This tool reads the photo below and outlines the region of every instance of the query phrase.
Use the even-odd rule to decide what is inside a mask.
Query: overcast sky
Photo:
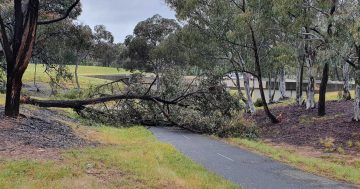
[[[107,30],[111,31],[115,37],[115,42],[123,42],[126,36],[133,33],[134,28],[138,22],[146,19],[156,14],[160,14],[162,17],[169,18],[175,18],[175,12],[170,9],[165,3],[164,0],[81,0],[83,12],[79,19],[83,23],[91,26],[92,28],[96,25],[102,24],[106,26]]]

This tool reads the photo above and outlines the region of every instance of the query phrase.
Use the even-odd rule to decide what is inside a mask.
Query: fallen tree
[[[162,99],[158,97],[149,96],[145,95],[146,96],[136,95],[113,95],[111,96],[103,97],[91,99],[79,100],[40,100],[31,98],[27,96],[23,96],[21,99],[21,103],[24,104],[29,104],[41,107],[48,108],[52,107],[55,108],[70,108],[75,110],[79,110],[84,109],[84,107],[88,105],[92,105],[109,102],[111,101],[122,100],[139,100],[146,101],[159,102],[163,104],[172,105],[176,105],[182,107],[187,107],[190,105],[182,104],[175,99],[175,100],[170,101]]]

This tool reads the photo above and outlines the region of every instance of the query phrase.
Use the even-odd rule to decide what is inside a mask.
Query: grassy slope
[[[297,152],[297,148],[288,149],[276,147],[261,141],[252,141],[244,139],[234,138],[226,139],[226,142],[240,146],[267,156],[279,161],[286,163],[290,165],[298,168],[318,175],[330,177],[341,181],[345,181],[349,183],[360,185],[360,161],[356,162],[354,161],[352,165],[348,165],[340,160],[336,158],[331,155],[320,157],[312,157],[308,155]]]
[[[136,127],[128,129],[119,129],[102,126],[100,127],[92,128],[81,126],[75,130],[81,135],[86,135],[91,139],[99,141],[106,146],[76,150],[66,151],[62,153],[63,160],[59,162],[40,162],[25,160],[20,161],[6,160],[0,160],[0,188],[45,188],[110,188],[216,188],[237,188],[223,179],[209,172],[205,169],[186,158],[173,147],[159,142],[154,137],[148,130],[142,127]]]

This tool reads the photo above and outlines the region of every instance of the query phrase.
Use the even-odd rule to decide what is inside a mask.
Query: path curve
[[[329,179],[309,174],[273,160],[221,142],[202,135],[195,134],[178,128],[169,128],[151,127],[150,131],[161,141],[174,145],[177,149],[196,162],[202,165],[211,171],[233,182],[242,186],[247,189],[343,189],[354,188],[352,186],[336,182]]]

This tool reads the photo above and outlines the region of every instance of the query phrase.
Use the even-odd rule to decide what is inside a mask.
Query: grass
[[[123,74],[127,74],[131,73],[123,69],[111,68],[107,67],[89,66],[79,66],[79,81],[81,86],[87,86],[106,83],[108,81],[107,80],[85,77],[88,75],[102,75]],[[45,66],[43,65],[38,65],[37,68],[37,73],[36,80],[39,82],[49,82],[50,80],[49,76],[45,73]],[[23,81],[26,82],[33,82],[34,78],[35,68],[35,64],[30,64],[23,77]],[[69,65],[68,68],[71,73],[74,73],[75,67],[74,65]],[[68,82],[67,85],[72,86],[74,86],[75,82],[75,78],[74,77],[73,81]]]
[[[77,123],[68,122],[78,135],[94,141],[100,142],[101,146],[70,150],[61,152],[62,161],[54,161],[14,160],[4,159],[0,159],[0,188],[28,189],[67,188],[210,188],[239,188],[234,185],[193,162],[176,150],[173,146],[159,142],[148,130],[143,127],[123,128],[114,128],[101,125],[96,127],[89,127],[80,125]]]
[[[296,149],[291,150],[283,148],[278,148],[264,142],[260,141],[255,141],[244,139],[234,138],[225,140],[232,144],[238,145],[267,156],[290,165],[291,166],[296,167],[305,171],[319,175],[330,177],[339,180],[359,185],[360,183],[360,168],[356,166],[352,165],[347,165],[343,162],[335,162],[331,161],[328,157],[324,158],[312,157],[301,154],[298,152],[296,152]]]

